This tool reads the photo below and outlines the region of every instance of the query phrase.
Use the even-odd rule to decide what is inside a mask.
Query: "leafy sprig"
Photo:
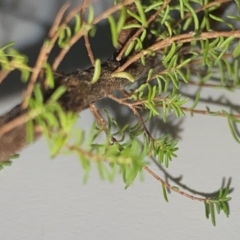
[[[211,218],[212,223],[215,227],[216,226],[215,211],[219,214],[222,210],[228,218],[229,214],[229,207],[228,203],[231,199],[231,197],[228,197],[229,191],[230,189],[228,185],[226,188],[222,189],[222,188],[220,189],[217,197],[212,199],[209,199],[204,201],[205,209],[205,214],[207,219]]]

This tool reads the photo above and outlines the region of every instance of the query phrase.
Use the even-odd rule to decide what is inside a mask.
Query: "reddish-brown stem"
[[[196,197],[185,192],[181,191],[177,188],[173,186],[172,186],[166,182],[151,170],[146,166],[143,166],[143,169],[156,179],[158,181],[162,184],[167,188],[170,190],[171,190],[181,195],[191,199],[192,200],[196,200],[201,202],[205,202],[209,200],[205,198]]]
[[[87,50],[88,56],[91,62],[92,66],[94,66],[95,62],[94,56],[89,42],[89,38],[87,34],[85,35],[84,36],[85,45]]]
[[[94,104],[90,104],[90,107],[89,108],[94,117],[99,125],[102,127],[105,132],[107,132],[107,125],[100,112]]]
[[[184,112],[188,112],[193,113],[205,115],[210,115],[214,116],[227,117],[227,116],[224,112],[220,111],[216,112],[212,112],[207,110],[191,109],[192,108],[181,107],[181,108]],[[240,119],[240,114],[228,114],[232,117],[238,119]]]
[[[127,102],[128,98],[117,98],[112,95],[109,95],[108,97],[119,103],[128,107],[136,114],[136,107],[142,107],[142,105],[148,100],[140,100],[133,102]],[[206,110],[201,110],[184,107],[181,107],[181,108],[184,112],[188,112],[193,113],[207,115],[214,116],[227,117],[228,115],[225,113],[221,111],[214,112]],[[168,99],[161,97],[156,97],[155,96],[154,101],[165,101]],[[240,114],[229,114],[229,116],[233,117],[233,118],[240,119]],[[163,106],[161,104],[161,103],[156,105],[159,107]]]

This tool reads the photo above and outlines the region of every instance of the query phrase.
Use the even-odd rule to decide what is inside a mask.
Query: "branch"
[[[116,91],[122,89],[129,83],[129,79],[123,78],[113,77],[112,74],[120,65],[119,61],[109,60],[102,63],[100,79],[94,84],[91,83],[94,72],[94,67],[84,70],[79,70],[79,71],[57,79],[55,81],[55,85],[54,89],[46,90],[43,94],[45,103],[49,99],[56,89],[60,86],[65,86],[66,91],[59,100],[59,102],[64,110],[67,111],[80,112],[88,108],[93,103],[106,97]],[[0,118],[0,161],[4,161],[29,144],[26,139],[26,122],[36,117],[39,113],[32,111],[22,110],[20,105],[19,105]],[[151,66],[152,61],[155,61],[155,57],[149,57],[148,61],[148,65],[144,66],[138,61],[125,70],[137,80],[145,75]],[[42,134],[37,130],[37,126],[35,126],[34,135],[34,141]]]

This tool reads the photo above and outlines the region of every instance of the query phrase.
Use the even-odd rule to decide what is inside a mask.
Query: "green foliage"
[[[45,102],[39,85],[35,85],[33,96],[30,100],[29,105],[29,114],[33,118],[27,122],[27,138],[30,143],[34,138],[34,126],[37,125],[42,132],[46,139],[48,143],[50,149],[50,153],[52,157],[56,156],[60,151],[63,146],[72,138],[70,134],[75,123],[77,119],[77,115],[72,112],[65,112],[57,101],[65,91],[65,88],[62,86],[57,89],[51,96],[49,100]]]
[[[108,119],[108,126],[105,140],[102,144],[94,141],[103,134],[103,129],[98,127],[96,123],[94,123],[90,132],[88,141],[87,142],[83,131],[75,132],[70,144],[69,145],[67,153],[75,152],[79,158],[81,165],[84,170],[84,177],[83,175],[84,182],[86,182],[93,164],[96,165],[101,179],[110,181],[112,182],[116,177],[120,173],[126,186],[124,187],[129,187],[137,175],[142,172],[142,167],[148,162],[144,161],[148,151],[147,146],[143,147],[140,141],[135,138],[130,141],[125,141],[127,125],[120,128],[115,120],[110,118],[106,111],[106,116]],[[133,133],[135,129],[129,128],[129,132],[131,132],[131,136],[135,136]],[[116,141],[115,137],[120,138]],[[80,146],[86,146],[83,148]]]
[[[8,166],[11,166],[12,164],[12,160],[13,160],[19,157],[19,154],[14,154],[11,158],[5,161],[1,161],[0,164],[0,169],[1,171],[4,167]]]
[[[16,69],[20,71],[21,73],[21,79],[24,83],[25,82],[28,80],[31,68],[27,65],[28,59],[26,56],[20,53],[16,50],[13,47],[14,43],[12,42],[11,42],[0,48],[0,63],[1,69],[2,69],[6,72],[10,72]]]
[[[212,223],[215,227],[216,226],[215,211],[216,210],[218,214],[222,211],[223,211],[228,218],[229,214],[229,209],[228,202],[232,199],[226,195],[230,194],[229,193],[229,186],[224,189],[221,188],[217,197],[213,199],[206,200],[204,203],[205,207],[205,214],[207,219],[211,218]]]
[[[165,135],[151,141],[150,144],[151,147],[153,152],[153,155],[157,160],[159,164],[163,164],[163,162],[168,169],[169,163],[171,160],[172,162],[172,158],[178,156],[174,153],[179,149],[176,147],[178,142],[177,140],[173,140],[169,135]]]
[[[168,116],[173,115],[177,118],[185,118],[185,112],[190,112],[192,116],[197,113],[214,116],[222,116],[226,118],[231,132],[235,140],[240,143],[238,135],[234,126],[239,122],[240,116],[231,114],[225,111],[198,110],[198,106],[201,101],[201,88],[197,93],[191,108],[186,108],[186,104],[189,100],[182,91],[182,86],[192,84],[202,86],[209,86],[226,89],[232,91],[240,88],[239,66],[240,56],[240,36],[234,27],[240,20],[239,16],[230,15],[223,18],[217,16],[215,10],[219,7],[219,3],[212,4],[211,0],[184,0],[174,1],[169,4],[164,0],[150,0],[146,6],[139,1],[134,1],[135,11],[125,6],[122,1],[115,1],[115,4],[123,4],[116,15],[111,15],[108,10],[102,17],[108,20],[110,28],[113,47],[118,48],[118,41],[123,29],[140,33],[129,40],[129,44],[123,48],[124,63],[135,57],[140,56],[134,61],[140,64],[147,73],[144,80],[139,84],[133,84],[131,92],[124,97],[117,100],[120,104],[127,106],[137,117],[137,121],[121,126],[105,111],[104,117],[93,124],[88,136],[81,128],[76,130],[74,126],[77,120],[77,114],[70,111],[66,112],[58,101],[67,89],[59,87],[46,102],[40,86],[36,83],[29,104],[29,112],[27,126],[27,138],[29,142],[33,141],[35,128],[38,127],[45,137],[48,143],[52,158],[61,153],[76,153],[84,171],[83,178],[86,182],[93,164],[97,167],[100,178],[111,182],[120,174],[127,189],[138,175],[142,174],[144,167],[149,164],[148,160],[152,158],[156,159],[159,165],[169,166],[170,161],[177,157],[178,141],[167,134],[162,134],[154,138],[148,130],[147,125],[153,117],[160,116],[163,122],[167,122]],[[63,24],[57,25],[57,45],[65,51],[71,48],[77,36],[81,37],[88,34],[94,36],[96,29],[96,20],[93,7],[89,6],[83,19],[78,13],[73,16],[74,26]],[[30,69],[27,64],[27,58],[11,48],[13,44],[8,44],[0,49],[0,59],[1,69],[8,72],[17,69],[21,71],[23,81],[28,80]],[[207,218],[211,218],[213,225],[216,225],[215,210],[218,214],[222,211],[228,216],[229,187],[220,190],[216,198],[204,199],[205,209]],[[45,61],[42,67],[45,71],[46,84],[51,90],[55,86],[52,66]],[[128,71],[131,65],[122,71],[114,71],[110,76],[115,78],[126,79],[133,83],[137,80]],[[91,84],[96,83],[101,76],[102,67],[100,59],[96,59],[94,71]],[[160,179],[164,198],[168,202],[167,189],[172,190],[184,196],[187,196],[176,187],[172,187]],[[158,62],[148,66],[148,60],[150,56],[158,58]],[[216,30],[220,26],[226,28],[226,32]],[[240,10],[240,2],[236,0],[235,5]],[[48,47],[51,41],[46,40],[44,45]],[[1,168],[11,161],[2,162]],[[144,121],[141,115],[142,111],[146,114]],[[127,21],[130,17],[133,21]],[[99,138],[103,139],[99,144]]]

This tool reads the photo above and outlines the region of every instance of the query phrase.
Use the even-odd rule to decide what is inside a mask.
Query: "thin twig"
[[[107,132],[107,126],[106,122],[102,116],[100,112],[94,104],[90,104],[89,108],[94,117],[99,125],[102,127],[105,132]]]
[[[81,147],[72,146],[67,144],[67,145],[64,146],[69,149],[71,151],[73,151],[81,155],[83,155],[89,159],[96,161],[101,161],[106,162],[106,157],[104,155],[96,154],[92,153],[91,151],[87,151],[80,148]]]
[[[109,137],[108,128],[107,129],[107,124],[101,113],[94,104],[90,104],[90,107],[89,108],[91,112],[95,118],[98,124],[101,126],[107,137]],[[115,137],[111,136],[110,136],[112,143],[109,144],[115,143],[119,145],[121,148],[121,146]]]
[[[84,37],[85,45],[88,55],[89,58],[92,65],[93,66],[95,65],[95,61],[93,53],[91,47],[89,40],[89,38],[88,34],[85,34]],[[80,14],[81,22],[84,23],[85,23],[85,13],[86,7],[85,7],[87,0],[84,0],[83,2],[83,6],[80,10]]]
[[[92,66],[94,66],[95,62],[94,56],[92,51],[91,46],[90,44],[88,35],[86,35],[88,34],[84,35],[84,39],[86,48],[87,50],[88,56],[91,62]]]
[[[61,23],[63,19],[63,17],[66,11],[69,7],[70,5],[69,3],[65,3],[60,9],[57,14],[54,20],[51,28],[48,35],[50,39],[53,38],[58,28],[58,27]]]
[[[171,190],[183,196],[191,199],[192,200],[196,200],[202,202],[207,202],[208,200],[209,199],[205,198],[196,197],[185,192],[181,191],[177,188],[173,186],[172,186],[166,182],[151,170],[145,165],[144,167],[143,165],[143,169],[156,179],[158,181],[170,190]]]

